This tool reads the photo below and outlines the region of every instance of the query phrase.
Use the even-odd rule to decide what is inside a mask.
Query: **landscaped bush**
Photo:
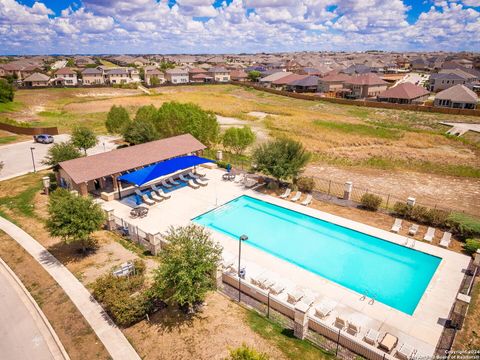
[[[249,347],[245,344],[241,344],[243,345],[235,349],[230,350],[230,352],[229,357],[224,360],[268,360],[269,358],[267,354],[258,352],[258,351],[254,349]]]
[[[361,202],[363,208],[367,210],[373,211],[377,211],[380,206],[382,202],[382,198],[379,196],[373,194],[367,193],[365,193],[361,198],[360,202]]]
[[[471,255],[475,253],[479,248],[480,250],[480,239],[467,239],[465,244],[464,245],[464,249],[467,253]]]
[[[457,212],[453,212],[448,216],[447,223],[450,228],[454,232],[463,239],[476,237],[480,236],[480,220],[471,216],[467,214]]]
[[[425,215],[425,219],[424,223],[427,224],[437,227],[446,227],[447,217],[448,219],[449,213],[449,212],[443,210],[437,209],[430,209]]]
[[[449,216],[449,212],[443,210],[437,209],[429,209],[423,206],[418,205],[412,206],[407,204],[403,202],[398,202],[394,204],[393,210],[394,214],[398,216],[403,218],[430,226],[445,228],[449,227],[447,220]]]
[[[417,205],[412,207],[409,218],[413,221],[424,223],[426,222],[427,216],[429,209],[423,206],[422,206]]]
[[[314,179],[310,177],[301,177],[297,179],[296,184],[299,190],[303,192],[310,192],[314,189],[315,183]]]
[[[412,206],[407,204],[403,202],[396,202],[394,205],[393,210],[395,214],[401,217],[405,218],[409,218],[412,210]]]

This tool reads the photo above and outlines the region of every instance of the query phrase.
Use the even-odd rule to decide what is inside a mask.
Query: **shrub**
[[[299,190],[303,192],[310,192],[314,189],[315,183],[313,178],[309,177],[299,177],[301,178],[297,179],[296,184]]]
[[[480,239],[467,239],[466,242],[463,247],[466,252],[471,255],[475,253],[479,248],[480,250]]]
[[[367,193],[365,193],[361,198],[360,202],[361,202],[363,208],[364,208],[371,211],[377,211],[380,206],[382,202],[382,198],[379,196],[373,194]]]
[[[425,215],[425,223],[433,226],[440,227],[446,227],[446,224],[449,213],[443,210],[435,209],[430,209]]]
[[[267,354],[258,352],[258,351],[254,349],[249,347],[245,344],[241,344],[243,345],[235,349],[230,350],[230,352],[229,357],[224,360],[268,360],[269,358]]]
[[[458,235],[463,238],[471,238],[475,237],[480,236],[480,220],[471,216],[467,214],[457,212],[453,212],[448,216],[447,221],[447,225]]]
[[[426,207],[416,205],[412,207],[409,218],[414,221],[424,223],[427,218],[427,215],[429,211]]]
[[[405,218],[409,218],[412,210],[412,206],[407,204],[403,202],[396,202],[394,205],[393,209],[394,213],[401,217]]]

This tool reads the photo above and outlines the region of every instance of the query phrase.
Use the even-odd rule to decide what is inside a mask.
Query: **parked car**
[[[38,135],[34,135],[34,140],[35,142],[45,144],[49,144],[54,142],[54,140],[53,136],[46,134],[42,134]]]

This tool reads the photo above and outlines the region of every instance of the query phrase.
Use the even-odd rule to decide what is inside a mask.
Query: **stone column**
[[[309,306],[301,301],[295,305],[294,322],[294,336],[300,339],[304,339],[307,333],[308,327],[308,317],[307,313],[309,309]]]
[[[84,183],[79,184],[79,192],[81,196],[87,196],[88,194],[88,192],[87,183],[83,182]]]
[[[219,289],[223,288],[223,273],[221,267],[218,267],[216,271],[216,283],[217,289]]]
[[[116,229],[116,225],[114,219],[114,210],[112,209],[108,209],[110,210],[105,210],[105,211],[107,218],[107,222],[106,224],[107,230],[112,231]]]
[[[351,181],[349,181],[344,184],[344,194],[343,199],[345,200],[349,200],[351,199],[351,195],[353,184]]]
[[[407,200],[407,205],[414,207],[412,206],[414,206],[416,202],[416,198],[412,197],[408,197]]]

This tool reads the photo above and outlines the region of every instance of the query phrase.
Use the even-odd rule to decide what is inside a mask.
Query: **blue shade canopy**
[[[205,163],[212,162],[212,160],[192,155],[188,156],[178,157],[145,167],[141,169],[121,176],[118,179],[123,182],[127,182],[139,186],[141,186],[154,180],[181,170]]]

